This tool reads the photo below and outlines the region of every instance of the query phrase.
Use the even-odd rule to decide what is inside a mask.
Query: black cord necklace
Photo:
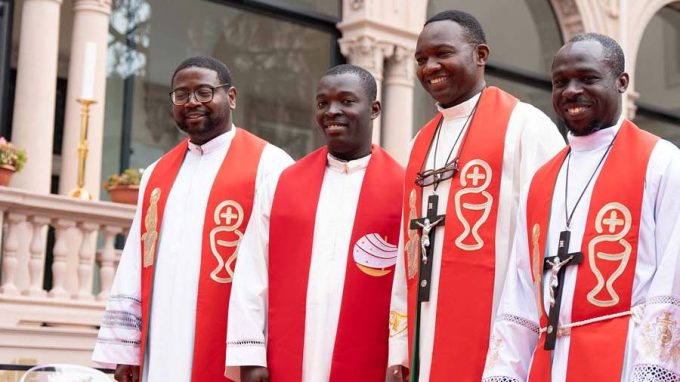
[[[445,160],[444,167],[451,165],[450,159],[464,131],[465,133],[463,140],[456,156],[452,161],[457,163],[460,157],[467,133],[469,126],[479,104],[481,97],[481,93],[473,108],[466,118],[466,119],[454,142],[454,143]],[[437,169],[436,163],[437,159],[437,152],[439,139],[444,118],[442,117],[439,122],[436,130],[434,142],[434,146],[433,169]],[[442,179],[441,180],[435,181],[433,185],[433,191],[436,191],[438,186]],[[432,140],[430,143],[430,149],[432,146]],[[453,168],[457,172],[457,166]]]
[[[566,231],[570,230],[570,224],[576,209],[581,200],[594,177],[600,167],[603,163],[605,158],[612,147],[615,139],[616,139],[616,134],[602,156],[599,161],[597,165],[585,186],[581,192],[573,208],[569,214],[567,205],[568,193],[569,173],[570,165],[571,149],[567,155],[567,163],[565,181],[565,197],[564,201],[565,205],[565,209]]]

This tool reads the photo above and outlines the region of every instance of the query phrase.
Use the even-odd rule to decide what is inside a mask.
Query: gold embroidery
[[[538,312],[543,311],[542,302],[542,269],[540,261],[540,224],[534,224],[532,228],[532,265],[533,271],[534,287],[536,292],[537,300],[536,300]]]
[[[234,266],[232,266],[237,258],[238,247],[243,236],[242,232],[237,229],[243,224],[244,212],[242,207],[238,202],[231,200],[225,200],[218,205],[213,213],[214,221],[217,226],[210,231],[210,242],[211,252],[217,261],[217,265],[210,274],[211,279],[218,283],[228,283],[232,281],[234,272]],[[232,232],[236,240],[226,240],[218,239],[217,234],[225,232]],[[218,247],[229,248],[233,248],[233,251],[225,261]],[[217,275],[223,270],[227,272],[227,277]]]
[[[492,170],[489,164],[483,160],[479,159],[475,159],[468,162],[461,170],[460,181],[463,187],[456,193],[454,198],[456,214],[464,229],[460,236],[455,240],[456,246],[462,250],[468,251],[472,251],[480,249],[484,246],[484,242],[478,232],[482,224],[486,222],[490,214],[493,201],[493,196],[485,190],[489,187],[492,177]],[[482,216],[470,228],[470,223],[463,215],[462,209],[483,212]],[[461,197],[470,194],[478,194],[484,197],[486,201],[482,203],[475,204],[471,203],[461,203]],[[467,244],[463,243],[471,234],[475,241],[475,244]],[[472,187],[467,187],[469,179],[472,183]],[[483,183],[478,185],[481,180]]]
[[[677,363],[680,359],[680,342],[678,339],[678,328],[677,321],[671,319],[671,312],[666,311],[662,313],[662,317],[658,317],[654,322],[644,325],[642,329],[642,338],[641,349],[644,356],[658,359],[664,362],[668,362]]]
[[[632,220],[631,214],[628,208],[622,204],[617,202],[611,202],[602,207],[596,216],[595,225],[596,230],[599,235],[593,238],[588,245],[588,258],[590,267],[597,280],[597,284],[587,295],[587,300],[592,304],[599,307],[607,307],[615,305],[621,300],[613,286],[614,283],[625,270],[632,252],[632,247],[630,243],[624,239],[625,236],[631,228]],[[619,262],[619,266],[606,281],[597,265],[597,258],[601,261],[615,262]],[[625,249],[621,252],[615,253],[596,252],[596,245],[605,242],[617,242]],[[608,300],[595,297],[605,288],[609,296]],[[607,234],[603,234],[605,225],[607,228]],[[624,216],[619,219],[619,212]],[[622,227],[617,234],[618,226]]]
[[[539,243],[540,235],[540,225],[535,223],[532,229],[532,243],[533,251],[532,249],[533,265],[533,269],[534,283],[538,283],[540,276],[541,278],[540,259],[540,247]]]
[[[356,243],[353,248],[353,259],[358,268],[365,274],[374,277],[381,277],[387,275],[392,271],[392,267],[396,264],[397,258],[397,246],[388,242],[386,235],[383,239],[378,233],[373,233],[362,236]]]
[[[501,338],[497,337],[495,333],[490,336],[489,348],[485,365],[485,369],[490,369],[494,367],[498,362],[500,357],[501,351],[503,348],[503,341]]]
[[[415,277],[417,272],[418,258],[420,247],[420,237],[416,229],[410,229],[407,231],[408,235],[408,239],[405,245],[405,251],[407,255],[408,265],[408,279],[411,279]],[[417,193],[415,189],[412,189],[409,195],[409,222],[412,220],[417,219],[416,210]]]
[[[390,337],[392,337],[403,332],[407,330],[407,314],[395,311],[390,311],[389,323],[390,331]]]
[[[145,228],[145,232],[141,238],[143,246],[143,267],[147,267],[152,265],[154,260],[156,245],[158,237],[158,208],[157,204],[161,195],[161,189],[157,187],[151,193],[149,206],[147,210],[144,222]]]

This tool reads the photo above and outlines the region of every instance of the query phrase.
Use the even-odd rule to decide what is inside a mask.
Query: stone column
[[[396,46],[393,55],[388,59],[385,73],[384,90],[382,141],[384,148],[397,160],[404,165],[407,161],[408,144],[412,136],[413,105],[414,91],[414,77],[415,65],[413,57],[414,51],[400,46]]]
[[[20,31],[15,98],[13,117],[12,140],[15,145],[27,149],[28,161],[22,172],[15,174],[11,182],[14,186],[42,193],[49,193],[52,169],[52,155],[57,72],[59,25],[61,0],[25,0],[23,4]]]
[[[66,101],[60,182],[59,189],[59,194],[66,194],[77,185],[78,157],[77,148],[80,138],[80,123],[81,105],[76,101],[81,95],[85,45],[89,42],[95,43],[97,47],[94,89],[94,98],[97,103],[91,105],[87,140],[89,149],[87,157],[84,188],[91,193],[94,199],[99,199],[100,187],[103,137],[106,75],[106,64],[109,17],[111,10],[111,0],[75,0],[73,6],[74,15],[73,20],[73,29]]]
[[[376,80],[377,86],[377,99],[382,101],[382,95],[383,65],[385,57],[391,53],[391,46],[379,43],[373,38],[366,36],[362,36],[354,39],[347,39],[343,38],[339,40],[341,52],[347,59],[349,63],[363,68],[370,72]],[[374,120],[373,127],[373,143],[380,145],[382,133],[381,124],[382,117],[379,117]]]

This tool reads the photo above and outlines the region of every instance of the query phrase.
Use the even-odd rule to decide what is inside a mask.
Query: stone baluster
[[[78,291],[74,298],[81,300],[90,300],[94,299],[92,292],[92,282],[94,262],[94,255],[95,249],[91,239],[93,232],[100,227],[98,224],[89,222],[80,222],[78,227],[82,234],[82,239],[79,253],[78,270]]]
[[[75,221],[64,219],[56,219],[55,226],[56,242],[53,251],[54,256],[52,265],[53,281],[53,286],[49,293],[50,297],[65,299],[69,297],[67,290],[65,289],[67,265],[66,264],[68,254],[69,230],[75,226]]]
[[[29,276],[29,289],[24,291],[24,294],[30,296],[41,297],[45,295],[45,292],[42,287],[44,263],[45,241],[45,236],[43,231],[43,227],[51,222],[48,217],[34,216],[29,219],[32,226],[32,236],[29,248],[30,254],[30,258],[28,266]]]
[[[19,244],[19,238],[21,226],[26,220],[26,215],[14,213],[9,213],[7,217],[7,235],[4,244],[4,254],[2,264],[2,286],[0,286],[0,294],[16,296],[20,293],[19,289],[15,283],[16,275],[19,270],[20,259]]]
[[[98,300],[103,301],[107,301],[111,288],[117,263],[116,262],[116,253],[114,245],[116,236],[124,230],[120,227],[112,226],[101,226],[104,233],[104,246],[98,259],[100,266],[100,292],[97,297]]]

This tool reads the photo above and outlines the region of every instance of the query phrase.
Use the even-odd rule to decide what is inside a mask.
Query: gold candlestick
[[[81,119],[80,140],[77,148],[78,152],[78,171],[77,186],[69,192],[69,196],[81,199],[92,200],[92,195],[84,188],[85,180],[85,170],[88,151],[87,136],[89,120],[89,109],[90,105],[96,103],[96,101],[92,99],[76,99],[82,105],[81,114]]]

